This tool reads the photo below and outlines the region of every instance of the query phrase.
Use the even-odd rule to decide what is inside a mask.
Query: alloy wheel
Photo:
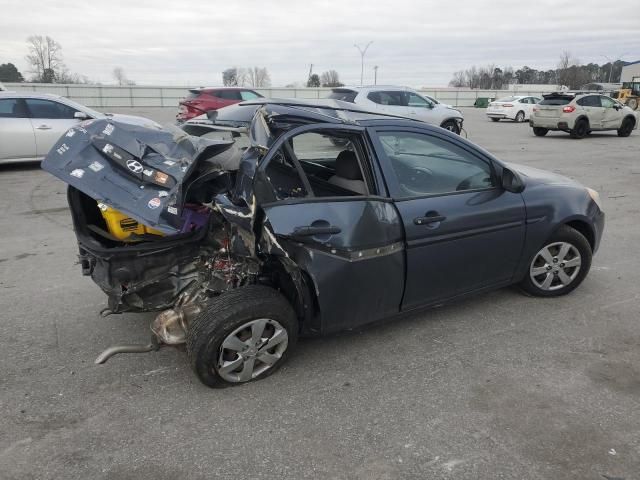
[[[580,270],[582,261],[581,256],[577,248],[572,244],[565,242],[556,242],[545,246],[536,254],[530,268],[530,278],[534,285],[543,290],[551,291],[563,288],[571,284],[578,275]]]
[[[224,339],[220,346],[217,364],[218,374],[225,380],[232,383],[246,382],[260,375],[274,366],[282,357],[288,347],[288,335],[286,329],[277,321],[270,319],[263,318],[249,321],[237,328]]]

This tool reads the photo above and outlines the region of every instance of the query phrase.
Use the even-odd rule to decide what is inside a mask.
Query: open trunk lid
[[[105,119],[83,122],[67,131],[47,155],[42,163],[42,168],[90,197],[129,216],[139,222],[168,235],[179,233],[183,223],[181,215],[185,194],[185,185],[202,172],[201,163],[207,162],[205,171],[229,171],[238,169],[238,158],[232,155],[219,155],[231,148],[234,142],[205,139],[191,136],[176,127],[168,127],[164,130],[152,129]]]

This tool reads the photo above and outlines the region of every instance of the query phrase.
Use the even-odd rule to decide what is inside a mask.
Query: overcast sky
[[[49,35],[62,44],[64,60],[71,71],[104,83],[114,82],[111,71],[117,66],[123,67],[128,77],[140,84],[216,85],[221,83],[221,71],[230,66],[263,66],[269,69],[273,86],[305,81],[311,62],[317,74],[329,69],[336,69],[344,83],[360,83],[360,55],[353,45],[373,41],[365,58],[365,83],[373,83],[373,66],[378,64],[378,83],[424,86],[446,86],[454,71],[473,65],[489,64],[554,68],[561,50],[568,50],[583,62],[606,63],[603,55],[615,58],[623,54],[626,61],[640,60],[640,12],[629,4],[608,3],[603,1],[517,0],[393,1],[246,0],[169,2],[145,0],[68,1],[64,0],[0,0],[0,63],[12,62],[25,74],[28,68],[24,58],[27,53],[26,39],[30,34]]]

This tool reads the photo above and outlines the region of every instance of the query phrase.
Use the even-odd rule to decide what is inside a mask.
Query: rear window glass
[[[339,100],[347,102],[354,103],[355,97],[357,96],[357,92],[350,90],[335,90],[327,97],[330,99]]]
[[[518,100],[518,98],[513,96],[511,96],[507,97],[501,98],[496,101],[500,102],[512,102]]]
[[[574,98],[575,97],[567,96],[557,96],[555,97],[545,97],[540,103],[540,105],[565,105],[571,102]]]
[[[187,100],[196,98],[200,95],[201,91],[199,90],[189,90],[189,92],[187,96],[186,97]]]

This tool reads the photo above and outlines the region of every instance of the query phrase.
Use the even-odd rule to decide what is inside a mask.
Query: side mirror
[[[509,192],[514,193],[520,193],[524,190],[525,186],[523,181],[517,172],[515,172],[506,167],[503,167],[501,181],[501,185],[503,189]]]
[[[85,112],[77,111],[74,113],[74,117],[75,119],[84,120],[88,119],[89,117]]]

